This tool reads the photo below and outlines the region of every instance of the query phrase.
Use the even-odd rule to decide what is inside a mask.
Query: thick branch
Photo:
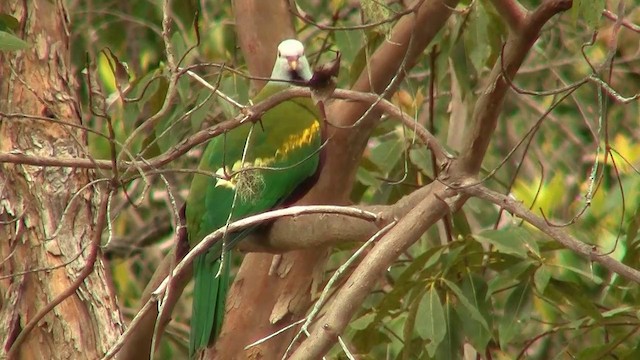
[[[412,244],[432,225],[448,212],[447,199],[455,195],[456,192],[439,182],[434,184],[433,195],[426,198],[404,218],[380,241],[355,270],[345,285],[340,290],[329,307],[325,316],[319,321],[308,339],[304,341],[293,355],[292,359],[320,358],[329,350],[343,331],[360,304],[371,291],[379,278],[398,255]],[[446,179],[463,185],[468,179],[468,174],[477,174],[494,131],[508,85],[502,77],[503,64],[499,62],[494,68],[490,85],[477,102],[473,117],[474,127],[460,161],[453,161]],[[520,66],[526,54],[537,38],[540,28],[554,14],[570,6],[571,1],[547,1],[528,18],[522,32],[511,34],[504,53],[506,76],[512,77]],[[456,208],[464,203],[467,197],[462,194],[454,199],[452,207]],[[347,164],[343,164],[343,168],[352,168]]]
[[[432,185],[428,185],[404,197],[393,205],[357,206],[360,210],[377,213],[378,219],[375,223],[363,219],[336,214],[312,214],[281,218],[274,222],[267,233],[254,233],[243,240],[238,246],[241,251],[258,252],[282,253],[287,251],[334,245],[347,242],[364,242],[379,230],[381,225],[385,225],[395,219],[402,218],[414,207],[428,195]]]
[[[325,316],[320,319],[307,340],[303,342],[291,358],[296,360],[321,358],[337,340],[337,336],[341,334],[355,312],[360,309],[360,305],[372,290],[389,266],[431,226],[449,212],[448,199],[456,194],[453,190],[447,189],[442,183],[434,183],[433,190],[392,229],[380,240],[356,268],[343,287],[336,293],[334,301],[330,303]],[[461,205],[463,199],[459,199]]]
[[[548,0],[538,7],[536,11],[527,16],[524,25],[519,32],[511,31],[500,58],[496,62],[490,76],[487,88],[478,99],[472,117],[473,127],[464,142],[466,146],[462,153],[461,161],[458,165],[463,172],[469,174],[476,174],[480,171],[481,165],[497,124],[498,117],[502,110],[503,102],[509,86],[508,82],[504,80],[504,75],[512,79],[523,62],[530,49],[538,38],[542,26],[553,16],[570,8],[572,3],[570,0]]]
[[[234,232],[283,217],[291,216],[296,217],[304,214],[317,213],[341,214],[361,218],[370,221],[377,221],[377,215],[360,209],[335,206],[299,206],[276,210],[248,217],[234,222],[210,234],[188,252],[175,267],[171,276],[164,279],[144,306],[138,313],[126,331],[105,355],[104,359],[110,359],[121,349],[133,332],[139,331],[141,326],[147,326],[150,319],[149,314],[158,309],[150,304],[161,298],[168,287],[172,287],[174,291],[172,302],[176,301],[182,288],[181,284],[189,279],[185,275],[192,271],[192,264],[195,257],[206,252],[228,232]]]
[[[458,2],[454,0],[438,1],[429,1],[417,0],[410,6],[415,8],[417,3],[421,3],[414,14],[405,16],[394,26],[389,40],[384,42],[373,54],[352,89],[361,92],[374,92],[388,98],[392,95],[407,73],[418,61],[425,49],[445,24]],[[359,121],[358,125],[352,128],[340,129],[334,128],[328,130],[336,145],[328,148],[327,155],[328,161],[316,187],[319,192],[330,194],[338,201],[348,198],[362,152],[372,131],[375,127],[380,114],[379,109],[370,112],[368,116],[360,119],[371,106],[365,103],[337,102],[329,107],[329,120],[333,123],[347,128]],[[337,193],[335,184],[350,184]]]
[[[378,222],[373,222],[343,215],[320,213],[278,218],[271,226],[269,231],[265,233],[254,232],[242,241],[238,246],[241,250],[249,252],[257,251],[261,252],[280,253],[295,249],[311,248],[320,246],[348,242],[362,242],[379,230],[379,226],[405,215],[430,192],[430,184],[402,198],[394,205],[384,205],[360,206],[362,210],[378,214]],[[137,320],[129,325],[137,330],[128,333],[121,340],[122,348],[118,354],[118,359],[136,359],[142,356],[148,357],[151,339],[149,335],[153,332],[157,318],[157,306],[144,306],[136,316]],[[152,297],[152,293],[159,287],[168,275],[170,270],[170,264],[174,255],[173,250],[163,261],[154,274],[152,279],[147,286],[141,299],[141,303],[147,304]],[[174,306],[180,293],[191,279],[191,267],[186,267],[179,277],[174,277],[174,298],[167,300],[164,305],[169,312]]]
[[[271,275],[272,257],[259,254],[249,254],[245,258],[227,299],[229,307],[222,333],[215,346],[220,351],[209,354],[215,358],[230,358],[238,355],[255,358],[283,353],[289,344],[293,332],[282,334],[276,339],[271,340],[242,353],[245,345],[276,331],[293,319],[302,316],[309,306],[312,292],[324,272],[322,268],[327,250],[317,249],[291,252],[282,256],[275,276]],[[414,14],[404,16],[394,27],[389,39],[382,44],[368,61],[354,89],[363,92],[384,92],[382,98],[391,97],[397,86],[446,22],[458,1],[428,1],[417,0],[409,7],[418,9]],[[325,161],[317,183],[297,204],[344,204],[348,201],[356,171],[366,143],[380,116],[380,109],[370,110],[371,115],[359,120],[369,106],[346,101],[333,103],[327,110],[328,121],[338,127],[327,127],[329,141],[324,154]],[[260,298],[260,309],[249,313],[246,308],[255,305],[255,298]],[[240,44],[246,54],[250,44]]]
[[[507,24],[512,32],[519,32],[521,28],[524,23],[526,14],[526,10],[522,6],[517,0],[491,0],[492,4]]]

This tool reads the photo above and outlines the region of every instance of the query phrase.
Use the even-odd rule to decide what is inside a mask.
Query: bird
[[[194,246],[210,233],[233,221],[284,205],[310,188],[319,171],[322,137],[320,116],[312,99],[299,97],[287,100],[266,111],[257,122],[243,124],[209,141],[201,157],[197,172],[193,178],[186,203],[185,215],[190,246]],[[226,234],[224,241],[218,241],[205,253],[194,258],[194,285],[189,349],[191,358],[195,357],[220,335],[225,309],[225,302],[230,280],[229,250],[252,231],[258,231],[254,228]],[[290,87],[302,85],[310,80],[313,74],[302,43],[295,39],[287,39],[278,44],[276,60],[269,81],[253,99],[252,103],[258,103],[273,95]],[[218,176],[206,176],[203,172],[216,174]]]

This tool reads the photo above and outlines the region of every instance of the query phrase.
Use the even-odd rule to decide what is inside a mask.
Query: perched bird
[[[205,236],[232,221],[269,210],[290,199],[312,182],[320,163],[321,136],[319,116],[315,105],[310,98],[293,98],[277,105],[263,114],[260,121],[255,124],[247,123],[213,139],[209,142],[201,158],[199,170],[215,173],[220,176],[216,177],[199,174],[194,175],[186,205],[186,221],[191,246],[200,242]],[[219,241],[207,252],[194,260],[194,286],[190,339],[190,357],[194,356],[218,336],[222,325],[226,297],[230,275],[229,254],[222,256],[223,242]],[[313,76],[301,42],[293,39],[288,39],[279,44],[277,58],[269,81],[252,101],[257,103],[280,91],[299,84],[305,83]],[[224,243],[226,252],[253,229],[227,234]]]

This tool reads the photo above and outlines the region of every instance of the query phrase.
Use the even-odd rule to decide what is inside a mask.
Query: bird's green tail
[[[194,287],[190,336],[190,357],[193,358],[197,351],[206,348],[212,338],[214,339],[218,337],[221,329],[225,310],[225,305],[226,295],[229,287],[230,273],[229,257],[232,255],[228,251],[224,257],[224,265],[220,275],[216,277],[221,263],[221,259],[213,260],[207,254],[203,254],[197,257],[194,262]]]

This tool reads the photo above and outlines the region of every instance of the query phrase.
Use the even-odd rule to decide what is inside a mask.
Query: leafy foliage
[[[17,29],[18,25],[18,20],[11,16],[7,14],[0,14],[0,51],[12,51],[21,50],[29,47],[29,44],[14,34]]]
[[[377,292],[371,294],[343,337],[354,352],[371,359],[455,359],[474,352],[481,357],[546,359],[553,356],[594,359],[608,356],[629,360],[640,356],[639,325],[640,289],[627,280],[566,250],[523,221],[473,198],[452,219],[449,226],[433,227],[387,271]],[[541,37],[515,80],[517,86],[538,95],[516,94],[509,98],[484,164],[487,186],[513,196],[555,224],[572,223],[564,229],[593,246],[609,250],[615,259],[640,269],[640,202],[638,101],[622,104],[602,95],[596,83],[587,82],[566,99],[561,91],[547,97],[541,92],[560,88],[593,73],[607,80],[618,94],[638,94],[639,56],[626,39],[637,45],[638,35],[625,28],[613,34],[611,22],[600,17],[605,1],[574,1],[573,14],[563,14]],[[167,151],[197,131],[237,115],[237,108],[192,78],[184,75],[177,83],[178,97],[168,104],[166,97],[170,82],[160,30],[162,11],[155,2],[120,2],[114,11],[110,1],[78,2],[72,10],[74,43],[72,60],[79,79],[85,108],[93,111],[87,126],[105,135],[112,123],[119,155],[125,158],[152,157]],[[508,30],[490,1],[472,1],[460,6],[393,98],[394,102],[428,128],[455,153],[479,93],[486,88],[485,76],[499,61]],[[123,197],[114,200],[112,257],[124,256],[115,245],[123,246],[127,255],[111,264],[119,297],[124,307],[133,307],[161,258],[173,246],[168,217],[157,218],[171,208],[169,194],[183,200],[191,176],[180,169],[194,169],[200,150],[194,150],[170,163],[163,182],[159,177],[141,178],[131,172],[125,185],[132,202]],[[192,1],[174,3],[174,29],[170,40],[182,66],[196,65],[191,70],[243,105],[251,95],[244,62],[236,46],[231,6]],[[361,204],[391,204],[437,177],[429,152],[408,128],[391,121],[382,121],[368,142],[354,185],[351,201]],[[343,53],[338,87],[347,88],[354,83],[378,46],[386,40],[396,20],[374,27],[342,30],[322,30],[298,19],[295,23],[299,38],[305,41],[313,63],[331,58],[326,45]],[[315,21],[334,21],[344,27],[381,22],[404,9],[402,2],[362,1],[360,6],[344,1],[299,1],[299,7],[312,11]],[[161,358],[184,355],[189,306],[180,306],[174,312],[169,344],[162,347]],[[0,50],[19,50],[27,46],[11,33],[11,19],[0,17]],[[91,155],[104,159],[110,158],[110,142],[102,135],[89,134]],[[591,67],[607,57],[610,37],[620,36],[612,67],[596,73]],[[161,116],[123,149],[126,139],[149,118],[162,111]],[[342,247],[334,251],[329,268],[336,268],[354,249]],[[139,230],[150,227],[163,229],[146,238]],[[344,359],[343,350],[336,346],[330,356]],[[430,68],[429,53],[436,54],[435,68]],[[594,43],[589,43],[594,29],[599,32]],[[640,20],[640,12],[633,10],[631,19]],[[533,1],[523,3],[532,9],[539,2]],[[428,94],[430,81],[437,91]],[[461,113],[463,127],[455,120]],[[239,71],[223,70],[222,65]],[[433,119],[426,115],[431,107]]]

